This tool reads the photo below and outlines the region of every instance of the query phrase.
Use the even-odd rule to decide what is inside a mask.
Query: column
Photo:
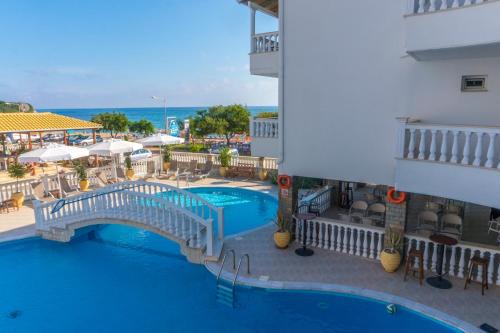
[[[92,131],[93,144],[96,144],[96,131],[94,128]]]
[[[31,132],[28,132],[28,147],[31,152],[32,149],[32,143]]]
[[[64,145],[68,145],[68,138],[67,131],[66,129],[63,133],[63,141]]]
[[[254,53],[256,51],[255,48],[255,41],[254,36],[256,32],[255,24],[256,18],[256,9],[251,6],[250,7],[250,53]]]
[[[40,130],[39,134],[40,142],[40,147],[43,147],[43,134]]]

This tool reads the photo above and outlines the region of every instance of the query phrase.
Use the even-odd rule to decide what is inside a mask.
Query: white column
[[[477,140],[475,152],[475,160],[474,158],[473,165],[476,166],[480,166],[482,157],[482,141],[484,134],[483,132],[476,132]]]
[[[460,132],[458,131],[453,131],[453,135],[452,152],[452,156],[450,160],[451,163],[458,163],[458,136]]]
[[[422,159],[421,160],[425,159],[425,134],[427,130],[425,129],[420,129],[420,135],[419,152],[418,159]]]
[[[417,129],[411,128],[410,131],[410,136],[408,149],[408,153],[407,157],[408,159],[412,159],[415,158],[415,130]]]
[[[251,6],[250,7],[250,53],[254,53],[256,51],[255,48],[255,41],[254,37],[256,32],[255,24],[256,14],[256,9]]]
[[[419,5],[418,7],[418,11],[416,12],[420,13],[424,13],[425,0],[417,0],[419,1],[418,5]]]
[[[469,164],[470,146],[470,141],[471,133],[470,131],[466,131],[465,134],[465,143],[463,153],[463,157],[461,163],[464,164]]]
[[[431,138],[430,151],[429,160],[434,161],[436,160],[436,135],[437,131],[436,129],[432,129],[431,132]]]
[[[440,156],[439,161],[444,162],[448,161],[447,160],[448,144],[448,130],[443,130],[441,131],[442,135],[442,142],[440,152]]]
[[[497,133],[488,133],[489,135],[489,144],[487,154],[487,160],[485,164],[485,167],[489,167],[489,168],[493,167],[494,162],[495,142]]]

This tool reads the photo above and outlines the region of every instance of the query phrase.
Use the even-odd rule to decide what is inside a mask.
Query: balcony
[[[278,119],[264,118],[256,118],[250,117],[250,131],[252,139],[251,148],[251,152],[252,156],[267,157],[279,157],[280,148]]]
[[[496,0],[408,0],[408,13],[405,17],[406,31],[406,52],[419,61],[431,60],[463,58],[493,57],[500,56],[500,1]]]
[[[279,69],[279,32],[268,32],[270,33],[254,34],[252,37],[250,60],[250,71],[252,75],[259,75],[273,77],[278,77]]]
[[[427,124],[418,122],[402,123],[398,139],[398,151],[396,159],[396,168],[395,183],[397,188],[403,191],[426,194],[474,203],[486,206],[500,208],[500,171],[499,167],[500,157],[499,141],[500,127],[482,127],[472,126]]]

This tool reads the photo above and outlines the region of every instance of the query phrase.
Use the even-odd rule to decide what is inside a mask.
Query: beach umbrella
[[[95,144],[89,147],[88,148],[90,155],[94,155],[105,156],[113,157],[114,170],[115,174],[115,178],[117,178],[116,163],[114,155],[119,154],[126,153],[130,153],[136,150],[143,148],[143,145],[139,143],[121,140],[115,139],[110,139],[110,140]]]
[[[89,156],[89,152],[88,149],[51,143],[44,147],[30,151],[19,155],[18,160],[21,163],[41,163],[63,161],[67,161]],[[56,170],[59,189],[62,196],[62,190],[59,176],[59,172],[57,162],[56,164]]]
[[[180,144],[184,142],[185,141],[181,138],[172,136],[164,134],[159,133],[139,140],[137,141],[139,142],[145,146],[159,146],[160,148],[160,155],[162,155],[161,150],[161,146],[168,145],[176,144]],[[162,170],[162,163],[160,163],[160,167]]]

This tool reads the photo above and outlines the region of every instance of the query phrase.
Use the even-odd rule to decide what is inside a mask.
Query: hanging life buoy
[[[387,198],[390,203],[397,204],[401,204],[406,201],[406,194],[405,192],[395,191],[397,190],[393,187],[390,187],[388,190],[387,194]]]
[[[287,175],[279,175],[278,178],[278,184],[281,190],[282,189],[289,189],[291,186],[291,177]]]

